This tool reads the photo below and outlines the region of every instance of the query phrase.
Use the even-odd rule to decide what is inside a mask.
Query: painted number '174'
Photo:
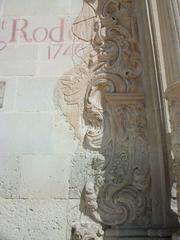
[[[64,49],[64,45],[63,43],[61,44],[57,44],[49,45],[48,48],[48,58],[49,60],[53,59],[57,59],[60,55],[67,56],[73,55],[72,54],[72,47],[71,45],[65,48]]]

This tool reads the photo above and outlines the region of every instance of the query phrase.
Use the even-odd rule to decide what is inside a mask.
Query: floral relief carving
[[[80,181],[84,181],[84,187],[82,194],[85,209],[84,214],[88,216],[92,221],[104,226],[126,225],[130,226],[135,225],[149,225],[151,221],[151,188],[150,190],[151,177],[149,163],[149,151],[147,137],[147,129],[145,105],[142,83],[142,67],[134,2],[133,0],[84,0],[84,6],[81,13],[73,25],[73,32],[77,39],[85,43],[83,48],[81,57],[76,56],[80,62],[70,71],[60,78],[57,89],[60,93],[58,97],[63,96],[60,106],[70,123],[74,128],[75,134],[79,139],[83,155],[88,157],[83,157],[80,153],[76,155],[75,160],[83,163],[84,175]],[[100,239],[97,234],[81,227],[75,227],[74,239]],[[84,173],[89,170],[89,174]]]

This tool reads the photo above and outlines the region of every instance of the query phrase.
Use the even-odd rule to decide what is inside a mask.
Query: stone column
[[[174,157],[175,162],[174,166],[174,170],[175,176],[177,183],[177,199],[178,217],[180,222],[180,80],[179,75],[180,67],[180,49],[179,45],[180,35],[180,29],[179,25],[180,21],[180,0],[174,0],[170,1],[166,0],[166,1],[167,16],[164,20],[164,24],[167,24],[167,30],[163,33],[167,36],[162,36],[164,49],[164,54],[166,73],[167,88],[165,92],[166,99],[168,100],[171,128],[171,136],[172,150]]]
[[[178,83],[178,81],[174,83],[170,85],[169,85],[166,91],[166,97],[168,101],[169,111],[170,115],[171,131],[171,136],[172,150],[174,157],[175,161],[174,168],[176,176],[177,184],[177,192],[178,208],[178,212],[179,222],[180,220],[180,80]]]
[[[174,83],[180,81],[179,77],[180,73],[179,74],[180,68],[180,47],[179,43],[180,37],[180,0],[156,0],[158,11],[159,22],[161,34],[162,48],[163,48],[164,62],[166,74],[166,80],[167,88],[171,87]]]
[[[166,92],[166,97],[168,101],[169,111],[170,115],[171,131],[171,135],[172,151],[174,158],[174,170],[177,187],[176,186],[177,194],[177,204],[179,223],[180,221],[180,81],[176,81],[176,82],[168,86]],[[173,235],[173,239],[180,239],[180,229],[178,232]]]
[[[165,92],[165,96],[168,102],[169,111],[171,128],[171,135],[172,151],[174,158],[174,163],[175,161],[174,168],[175,178],[177,182],[177,203],[179,222],[180,220],[180,77],[179,79],[180,73],[180,44],[179,46],[180,40],[180,0],[157,0],[158,13],[161,32],[162,45],[164,58],[164,63],[166,75],[166,82],[167,88]],[[173,235],[174,239],[180,238],[180,233]]]

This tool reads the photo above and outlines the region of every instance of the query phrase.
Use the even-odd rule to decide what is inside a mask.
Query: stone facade
[[[180,212],[179,196],[180,124],[180,91],[178,75],[179,68],[178,49],[178,13],[179,0],[156,0],[78,0],[30,1],[0,0],[0,144],[0,240],[98,240],[139,239],[168,239],[175,232],[174,239],[178,238],[178,214],[170,210],[171,189],[177,182],[177,207]],[[172,152],[168,141],[168,112],[170,117]],[[171,53],[174,53],[173,62],[171,67]],[[173,44],[169,42],[170,35],[174,40]],[[169,111],[167,110],[165,97],[168,101]],[[162,19],[164,12],[167,22]]]
[[[54,102],[54,91],[57,81],[63,73],[73,66],[72,56],[71,52],[73,41],[71,30],[71,26],[80,11],[82,5],[82,1],[63,1],[59,0],[51,1],[0,1],[0,114],[0,226],[0,240],[21,240],[25,239],[44,240],[65,240],[67,235],[68,219],[67,215],[69,183],[71,164],[71,160],[77,148],[77,141],[74,137],[74,133],[67,122],[62,111],[56,109]]]

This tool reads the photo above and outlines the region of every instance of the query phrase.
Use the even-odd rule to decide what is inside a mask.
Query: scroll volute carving
[[[70,123],[74,128],[74,131],[85,151],[91,151],[91,155],[88,160],[91,167],[91,173],[88,180],[84,185],[84,189],[82,193],[85,204],[85,212],[93,222],[107,226],[124,225],[133,226],[149,225],[151,221],[150,173],[149,162],[149,151],[147,137],[147,131],[145,105],[141,75],[142,69],[141,56],[139,47],[138,34],[135,12],[134,0],[85,0],[83,9],[80,15],[75,22],[73,28],[73,32],[78,40],[86,43],[82,52],[80,64],[78,64],[68,73],[63,76],[60,80],[57,88],[60,93],[58,97],[62,99],[60,106]],[[77,236],[77,230],[73,236]],[[94,235],[93,237],[88,239],[96,239]],[[86,239],[82,237],[78,239]]]

